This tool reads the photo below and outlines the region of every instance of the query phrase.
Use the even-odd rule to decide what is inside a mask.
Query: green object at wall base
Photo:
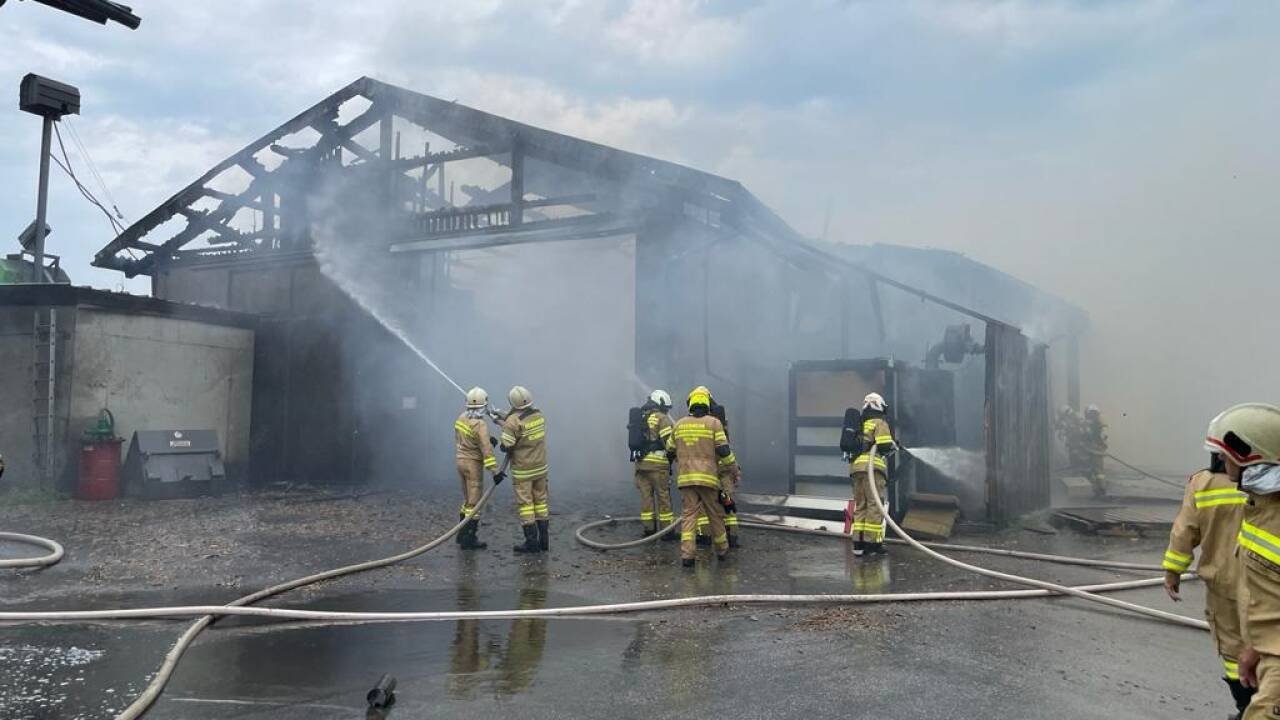
[[[105,441],[115,439],[114,418],[112,414],[109,410],[104,408],[100,412],[97,420],[95,424],[84,432],[85,439],[89,441]]]

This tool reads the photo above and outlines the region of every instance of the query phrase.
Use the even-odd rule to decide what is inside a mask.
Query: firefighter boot
[[[695,558],[683,558],[682,561],[682,566],[685,568],[689,568],[694,567],[695,563]]]
[[[467,524],[460,535],[462,535],[461,548],[468,550],[482,550],[487,548],[487,543],[479,541],[477,537],[479,521],[473,520]]]
[[[455,541],[459,546],[464,545],[464,539],[467,533],[467,526],[464,526],[455,536]],[[466,519],[466,514],[460,511],[459,516],[460,522]]]
[[[732,531],[727,533],[728,539],[729,547],[735,549],[740,548],[741,546],[738,533],[736,531]]]
[[[540,550],[544,552],[549,551],[549,520],[536,520]]]
[[[513,546],[514,552],[521,554],[535,554],[540,552],[540,546],[537,526],[531,523],[527,525],[523,525],[522,529],[524,536],[524,543]]]
[[[652,526],[647,523],[642,525],[642,532],[641,537],[646,538],[652,535],[656,532],[658,527],[656,523]]]
[[[676,529],[673,528],[662,536],[662,541],[670,542],[679,540],[679,535]]]
[[[1238,719],[1241,717],[1251,701],[1255,690],[1244,686],[1239,680],[1235,680],[1224,678],[1224,680],[1228,685],[1234,701],[1239,712],[1231,717]]]
[[[861,540],[853,540],[853,554],[858,557],[861,557],[864,553],[866,548],[866,544]]]
[[[886,555],[887,552],[882,542],[878,542],[874,543],[866,543],[866,550],[867,554],[875,556],[880,555]]]

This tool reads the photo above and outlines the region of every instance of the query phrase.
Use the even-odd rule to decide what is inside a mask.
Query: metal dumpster
[[[225,470],[221,455],[217,432],[213,430],[164,430],[160,431],[135,431],[124,466],[123,478],[126,496],[150,499],[185,498],[222,492],[225,482]]]

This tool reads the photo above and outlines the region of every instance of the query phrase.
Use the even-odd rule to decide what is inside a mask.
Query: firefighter
[[[724,509],[726,530],[730,548],[740,548],[739,531],[739,520],[734,497],[741,481],[741,470],[735,456],[718,458],[718,477],[720,485],[719,500]],[[720,421],[728,438],[727,412],[723,405],[718,404],[712,396],[710,413]],[[706,534],[708,524],[706,515],[700,515],[698,522],[699,536]]]
[[[671,397],[666,391],[658,389],[651,393],[648,400],[642,407],[648,448],[635,462],[635,483],[641,497],[642,536],[646,537],[673,523],[675,518],[672,506],[669,478],[670,474],[670,462],[666,450],[667,441],[672,433],[673,423],[669,414],[672,404]],[[674,529],[663,536],[663,540],[672,541],[678,538]]]
[[[1104,463],[1108,450],[1108,439],[1106,433],[1106,425],[1097,406],[1089,405],[1085,412],[1082,433],[1082,442],[1084,459],[1086,463],[1086,475],[1093,489],[1094,497],[1105,497],[1107,493],[1106,479]]]
[[[870,494],[868,471],[870,449],[873,445],[878,453],[873,459],[875,488],[879,496],[887,505],[888,501],[885,495],[888,467],[887,458],[897,449],[891,431],[886,419],[886,404],[882,396],[873,392],[864,397],[862,412],[862,425],[863,445],[867,450],[858,454],[850,466],[850,472],[855,510],[851,530],[855,556],[861,556],[865,553],[884,554],[885,523],[883,515]]]
[[[506,475],[499,470],[493,451],[497,441],[490,437],[485,421],[488,405],[487,392],[477,386],[466,392],[466,408],[455,422],[456,462],[464,498],[460,513],[460,520],[471,519],[457,536],[457,543],[464,549],[485,549],[488,545],[477,540],[478,519],[475,515],[475,507],[481,497],[484,471],[488,470],[494,473],[493,478],[495,484],[501,483]]]
[[[1166,592],[1173,601],[1180,601],[1180,576],[1190,569],[1195,548],[1200,547],[1200,556],[1195,573],[1204,581],[1206,614],[1217,650],[1224,667],[1224,677],[1239,711],[1247,706],[1251,691],[1240,683],[1238,665],[1242,644],[1236,600],[1237,573],[1236,541],[1247,496],[1231,478],[1219,452],[1212,452],[1210,467],[1191,476],[1185,489],[1183,501],[1173,525],[1163,562]]]
[[[713,544],[719,559],[725,559],[729,549],[722,514],[723,508],[718,500],[719,490],[718,468],[720,458],[734,458],[721,422],[710,414],[710,393],[705,387],[699,386],[691,391],[688,397],[689,415],[677,421],[667,443],[667,455],[674,458],[678,466],[677,481],[682,503],[681,558],[684,567],[693,567],[696,550],[695,539],[697,519],[700,512],[707,514]]]
[[[1087,464],[1083,450],[1084,424],[1084,419],[1081,414],[1069,405],[1062,405],[1054,421],[1054,428],[1062,440],[1067,454],[1068,466],[1075,471],[1082,471]]]
[[[516,553],[538,553],[549,549],[548,467],[545,436],[545,419],[541,411],[533,406],[533,398],[529,390],[521,386],[514,386],[507,395],[512,409],[503,418],[500,446],[510,459],[513,485],[524,542],[513,547]]]
[[[1242,510],[1241,528],[1237,537],[1240,580],[1237,599],[1243,645],[1239,660],[1240,683],[1245,687],[1257,689],[1243,714],[1244,719],[1280,718],[1280,408],[1259,402],[1233,406],[1216,417],[1210,425],[1205,445],[1222,456],[1229,476],[1248,496]]]

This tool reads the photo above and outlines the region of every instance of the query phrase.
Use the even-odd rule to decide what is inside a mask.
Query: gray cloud
[[[340,3],[316,13],[312,3],[248,1],[233,3],[153,3],[139,32],[94,26],[29,3],[8,3],[0,14],[0,80],[12,84],[30,68],[82,85],[86,110],[78,125],[124,209],[137,217],[224,155],[359,75],[367,74],[557,130],[686,163],[741,180],[804,233],[819,234],[829,205],[834,239],[932,246],[958,250],[1058,293],[1090,310],[1096,327],[1086,346],[1086,393],[1110,413],[1117,447],[1170,470],[1194,463],[1203,424],[1223,405],[1244,399],[1280,399],[1266,313],[1280,298],[1271,274],[1280,259],[1269,213],[1277,177],[1275,37],[1280,11],[1269,5],[1209,4],[1155,0],[1121,3],[1067,2],[620,2]],[[0,178],[17,191],[0,198],[0,234],[15,235],[33,213],[36,124],[33,117],[0,113]],[[58,178],[52,215],[57,245],[78,280],[113,286],[119,277],[87,269],[89,254],[108,239],[107,226]]]

